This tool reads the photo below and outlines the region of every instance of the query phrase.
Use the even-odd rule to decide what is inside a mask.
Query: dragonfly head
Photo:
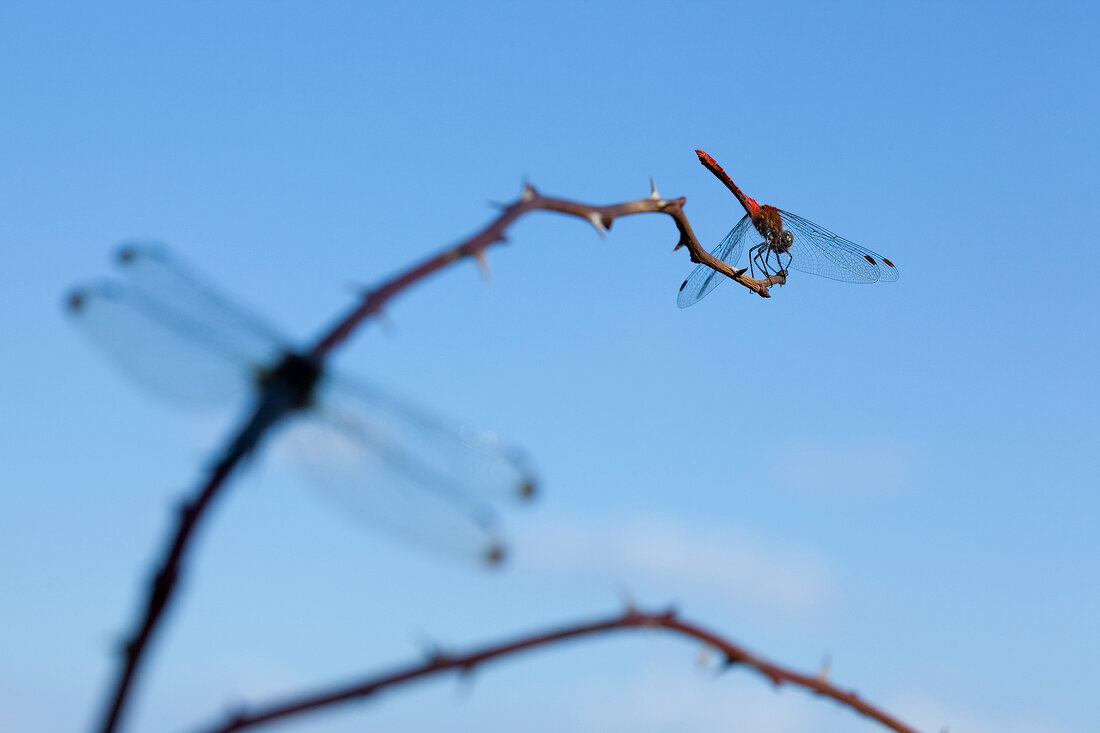
[[[778,252],[787,252],[793,244],[794,242],[793,234],[788,230],[784,228],[781,228],[778,237],[778,244],[776,248]]]
[[[322,374],[321,364],[314,358],[288,351],[273,369],[261,371],[257,381],[260,390],[285,389],[289,395],[291,404],[296,408],[303,408],[311,404],[314,390]]]

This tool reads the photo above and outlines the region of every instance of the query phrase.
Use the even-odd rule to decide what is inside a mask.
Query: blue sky
[[[544,192],[602,204],[645,196],[651,174],[665,196],[684,196],[695,232],[710,247],[741,217],[736,201],[695,160],[696,146],[713,154],[754,199],[796,212],[893,259],[900,282],[861,287],[798,274],[765,301],[727,283],[689,311],[675,307],[676,290],[691,267],[666,216],[618,220],[605,240],[584,223],[543,213],[522,220],[492,257],[490,283],[465,263],[412,290],[338,355],[337,366],[444,414],[499,429],[534,455],[545,491],[536,506],[506,515],[516,560],[491,574],[372,532],[331,508],[291,470],[277,445],[238,482],[202,533],[181,600],[166,624],[129,718],[130,730],[191,730],[233,705],[408,661],[436,642],[459,647],[617,608],[625,594],[651,606],[668,604],[780,661],[810,670],[831,654],[833,677],[926,731],[1085,733],[1100,727],[1094,699],[1099,641],[1098,451],[1097,214],[1097,10],[1083,3],[1036,9],[1029,4],[498,4],[206,3],[5,4],[0,10],[0,234],[5,262],[0,325],[11,345],[2,380],[5,479],[0,506],[0,730],[64,731],[88,727],[174,502],[193,484],[237,413],[178,413],[137,390],[66,321],[59,303],[70,284],[106,274],[117,241],[155,236],[296,337],[307,340],[349,304],[355,291],[477,229],[529,179]],[[504,663],[467,682],[437,681],[295,725],[297,730],[738,730],[828,733],[876,728],[832,705],[736,672],[717,679],[695,665],[696,646],[639,634],[582,644]]]

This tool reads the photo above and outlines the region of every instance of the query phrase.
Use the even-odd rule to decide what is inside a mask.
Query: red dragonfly
[[[857,283],[890,282],[898,280],[898,270],[892,262],[801,217],[769,205],[761,205],[744,193],[713,158],[701,150],[695,150],[701,162],[729,188],[747,212],[710,254],[736,268],[748,240],[760,236],[764,240],[750,248],[748,266],[754,278],[758,271],[763,278],[786,275],[789,268],[837,280]],[[692,305],[707,295],[728,277],[701,263],[681,286],[677,304],[682,308]]]

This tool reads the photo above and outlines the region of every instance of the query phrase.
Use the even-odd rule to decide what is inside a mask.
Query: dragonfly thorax
[[[752,223],[771,249],[779,251],[783,245],[785,230],[780,211],[773,206],[765,205],[760,207],[752,216]]]
[[[312,401],[313,392],[322,372],[321,364],[314,358],[291,352],[287,352],[282,359],[273,369],[262,371],[256,383],[261,391],[280,389],[285,390],[292,405],[297,408],[307,407]]]

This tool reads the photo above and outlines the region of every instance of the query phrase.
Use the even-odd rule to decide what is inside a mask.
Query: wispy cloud
[[[772,465],[776,467],[776,479],[780,486],[792,491],[835,495],[864,496],[890,494],[903,491],[913,479],[913,463],[910,450],[898,444],[879,440],[861,441],[833,440],[796,442],[784,446],[781,453],[774,458]]]
[[[815,613],[830,603],[835,594],[832,574],[823,560],[811,551],[761,537],[735,525],[715,523],[705,524],[655,517],[634,517],[585,522],[547,518],[525,533],[516,557],[517,565],[533,570],[597,578],[620,588],[632,590],[654,588],[665,597],[702,598],[753,604],[761,608],[800,614]]]
[[[1070,733],[1065,729],[1040,721],[1023,719],[1004,708],[994,716],[951,706],[921,695],[903,696],[892,703],[891,711],[920,730],[938,731],[947,730],[953,733]]]

